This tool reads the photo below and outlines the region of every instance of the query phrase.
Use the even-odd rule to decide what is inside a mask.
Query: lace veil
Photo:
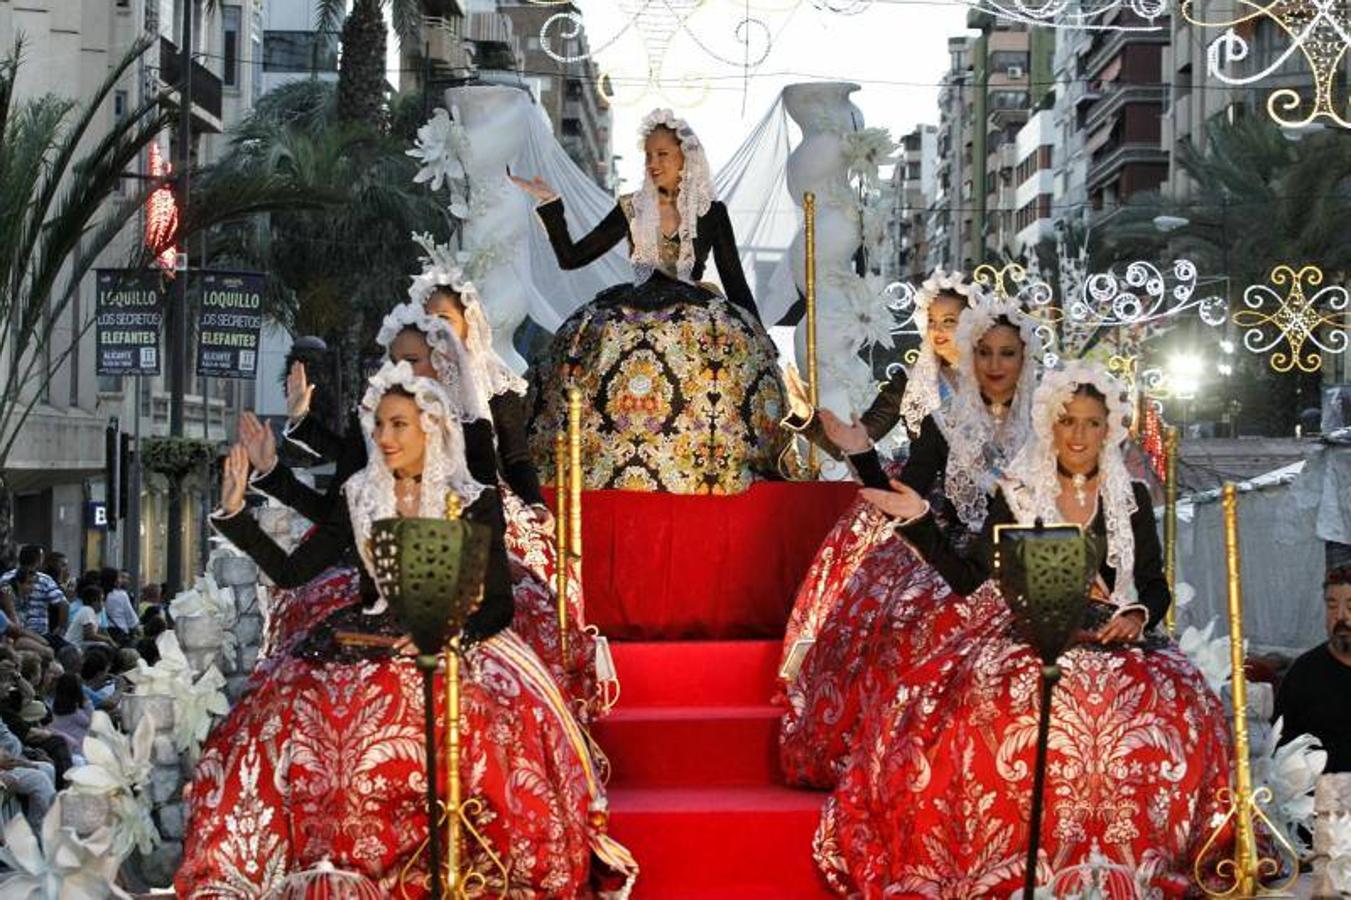
[[[656,127],[665,126],[675,133],[684,155],[677,205],[681,220],[679,228],[680,246],[677,268],[679,280],[692,281],[695,262],[694,244],[698,219],[708,211],[713,201],[712,175],[704,149],[698,138],[685,120],[677,117],[671,109],[656,109],[644,119],[640,128],[639,149],[645,149],[645,140]],[[657,187],[649,176],[645,176],[643,186],[633,197],[633,218],[630,229],[633,245],[631,258],[637,282],[643,282],[660,267],[661,227]]]
[[[951,292],[967,298],[969,303],[973,286],[965,281],[962,273],[955,271],[949,274],[940,266],[921,286],[915,297],[914,321],[922,339],[916,362],[910,369],[900,405],[901,418],[910,434],[918,434],[923,419],[940,409],[943,402],[942,377],[942,363],[928,341],[928,309],[940,293]]]
[[[372,377],[358,411],[368,448],[368,463],[344,484],[357,549],[369,571],[374,571],[369,544],[373,522],[397,515],[394,475],[373,443],[376,409],[387,392],[394,388],[400,388],[412,395],[421,412],[421,427],[427,438],[418,511],[420,517],[440,518],[445,515],[447,497],[453,493],[466,508],[477,499],[485,487],[470,476],[465,455],[465,442],[459,416],[445,390],[434,380],[415,376],[408,362],[387,363]]]
[[[423,271],[413,278],[409,290],[410,303],[422,306],[437,287],[450,287],[460,296],[468,326],[468,335],[465,342],[476,386],[490,398],[508,392],[524,395],[527,388],[525,380],[512,371],[493,348],[491,329],[475,286],[466,276],[449,246],[436,244],[431,234],[413,234],[413,240],[425,251],[421,259]]]
[[[941,421],[949,447],[944,490],[964,524],[973,531],[982,527],[988,508],[988,497],[1008,464],[1029,437],[1032,400],[1037,382],[1041,343],[1034,320],[1025,314],[1015,299],[992,295],[971,284],[968,295],[969,307],[962,313],[955,338],[959,356],[957,392]],[[1001,422],[995,420],[981,395],[973,364],[978,341],[1003,317],[1017,326],[1024,346],[1023,364],[1010,407]]]
[[[1057,476],[1052,429],[1070,399],[1081,385],[1092,385],[1107,399],[1109,431],[1099,460],[1099,494],[1107,532],[1107,562],[1118,573],[1111,600],[1120,608],[1136,604],[1134,581],[1134,540],[1130,520],[1137,507],[1122,448],[1128,437],[1131,407],[1125,388],[1099,364],[1076,360],[1057,370],[1048,371],[1034,394],[1031,413],[1032,435],[1008,467],[1001,485],[1011,510],[1020,523],[1030,524],[1039,518],[1049,523],[1062,520],[1056,503],[1062,487]]]
[[[376,338],[378,344],[387,351],[400,333],[411,326],[424,335],[431,350],[431,361],[451,409],[461,422],[469,422],[478,419],[492,420],[488,402],[492,395],[483,381],[470,353],[446,321],[427,314],[422,302],[407,302],[394,307],[385,317]]]

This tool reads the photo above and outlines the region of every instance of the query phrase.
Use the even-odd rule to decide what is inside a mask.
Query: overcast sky
[[[635,148],[635,132],[643,116],[655,106],[670,106],[687,118],[706,144],[714,171],[724,163],[785,85],[800,81],[826,80],[857,81],[863,88],[852,96],[870,126],[885,126],[898,138],[918,124],[937,122],[937,83],[948,66],[947,37],[964,34],[968,5],[956,0],[877,0],[855,16],[818,10],[814,3],[842,5],[842,0],[750,0],[751,15],[765,22],[774,36],[768,58],[745,79],[735,62],[744,52],[733,33],[748,4],[742,0],[635,0],[579,0],[600,69],[612,75],[617,94],[614,109],[614,148],[623,158],[618,167],[630,190],[641,177],[641,159]],[[657,20],[671,20],[666,10],[698,7],[671,41],[661,79],[672,82],[663,96],[657,89],[641,90],[647,66],[646,34],[649,44],[657,38],[654,28],[631,25],[626,10],[645,6],[662,10]],[[677,82],[688,76],[708,89],[682,90]],[[699,41],[727,60],[720,60],[698,46]]]

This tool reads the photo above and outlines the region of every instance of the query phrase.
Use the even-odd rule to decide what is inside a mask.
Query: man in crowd
[[[1330,570],[1325,580],[1324,595],[1328,641],[1301,655],[1293,664],[1283,680],[1276,699],[1275,715],[1283,718],[1282,738],[1286,740],[1305,733],[1315,736],[1329,754],[1325,773],[1351,772],[1351,637],[1351,565]]]
[[[0,582],[10,585],[21,570],[33,570],[35,581],[24,601],[23,608],[18,611],[22,627],[44,636],[50,633],[52,620],[59,618],[59,608],[54,611],[52,607],[66,604],[65,593],[52,577],[41,570],[45,555],[44,549],[37,545],[26,545],[19,550],[18,568],[7,571],[0,578]]]

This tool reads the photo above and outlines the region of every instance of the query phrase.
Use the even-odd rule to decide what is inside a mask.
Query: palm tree
[[[1195,186],[1186,202],[1156,196],[1144,196],[1128,205],[1113,222],[1100,250],[1110,258],[1137,258],[1162,253],[1194,259],[1202,273],[1225,277],[1232,309],[1246,285],[1264,283],[1275,265],[1315,263],[1325,271],[1328,283],[1340,283],[1351,269],[1351,146],[1342,134],[1318,133],[1293,142],[1267,120],[1255,117],[1232,123],[1219,119],[1208,124],[1204,148],[1187,145],[1179,155],[1180,166]],[[1244,424],[1255,424],[1266,433],[1290,434],[1303,406],[1316,404],[1318,376],[1274,375],[1263,358],[1240,353],[1234,382]],[[1181,226],[1165,235],[1155,224],[1159,216],[1169,216]]]
[[[334,86],[320,82],[299,82],[270,93],[233,135],[231,149],[210,177],[215,182],[230,184],[239,172],[252,172],[281,180],[298,193],[322,196],[323,208],[279,210],[230,235],[217,245],[217,253],[260,267],[271,273],[268,314],[295,334],[318,334],[339,351],[339,391],[352,401],[360,378],[360,360],[385,312],[405,297],[410,276],[418,270],[417,249],[409,237],[415,231],[445,232],[449,227],[444,206],[412,181],[418,165],[405,154],[407,143],[370,127],[340,122]]]
[[[347,10],[348,0],[319,0],[317,7],[318,27],[321,32],[341,31],[341,57],[339,69],[337,114],[340,121],[383,127],[385,119],[386,52],[387,48],[385,10],[389,8],[397,38],[404,43],[416,41],[422,30],[423,0],[352,0],[350,11]]]
[[[150,45],[145,40],[136,44],[116,63],[90,99],[83,104],[50,95],[20,103],[15,95],[23,48],[21,39],[0,63],[0,358],[8,384],[0,397],[0,547],[8,546],[11,527],[10,491],[4,475],[6,463],[24,425],[44,393],[42,389],[69,356],[76,340],[63,347],[52,345],[53,329],[63,318],[86,275],[140,207],[143,196],[110,203],[125,173],[169,122],[171,113],[153,99],[132,110],[103,134],[96,131],[95,116],[116,85]]]

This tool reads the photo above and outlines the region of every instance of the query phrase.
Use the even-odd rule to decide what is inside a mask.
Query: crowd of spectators
[[[46,553],[41,546],[23,546],[14,562],[0,564],[0,810],[18,803],[36,831],[71,766],[82,764],[83,741],[94,711],[102,709],[116,720],[121,696],[129,689],[124,675],[142,659],[152,665],[159,659],[154,640],[171,625],[160,585],[144,585],[134,597],[127,573],[110,568],[74,575],[64,554]]]

